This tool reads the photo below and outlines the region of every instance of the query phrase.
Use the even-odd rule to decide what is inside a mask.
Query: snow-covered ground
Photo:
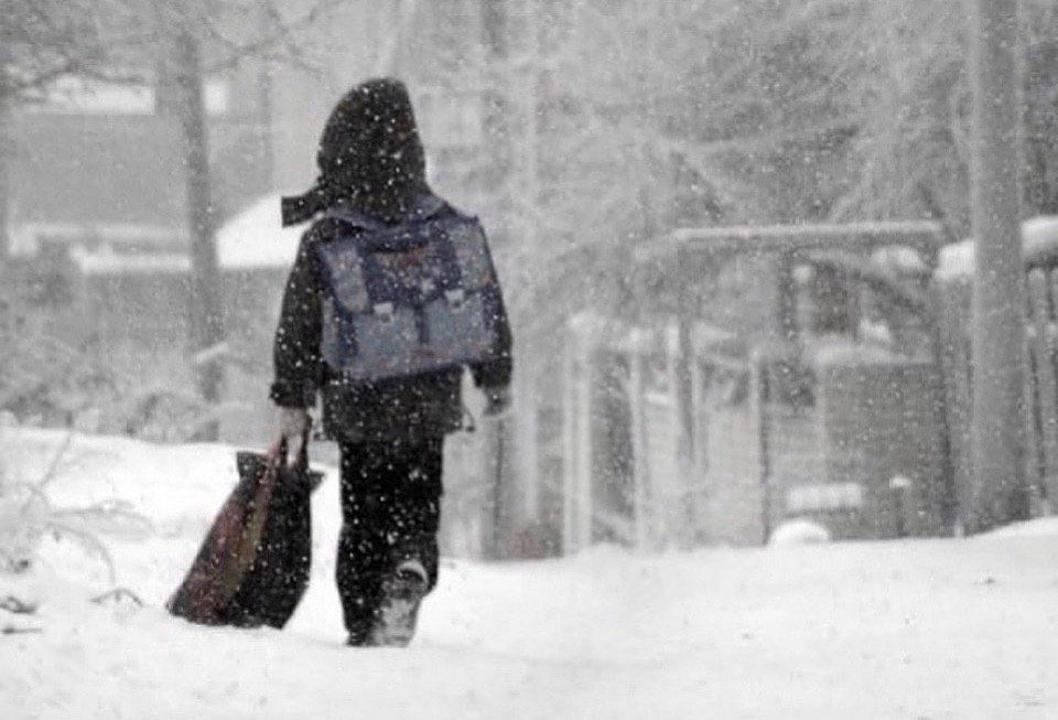
[[[172,619],[160,607],[188,565],[213,514],[234,481],[231,449],[214,446],[158,447],[117,439],[75,438],[46,489],[53,506],[76,506],[104,500],[123,500],[152,521],[149,528],[115,527],[104,538],[114,559],[117,582],[143,597],[145,607],[122,601],[95,604],[89,599],[110,586],[105,567],[70,540],[45,540],[39,569],[27,576],[0,575],[0,594],[41,603],[33,616],[0,611],[0,626],[40,632],[0,634],[0,718],[432,718],[972,718],[1058,718],[1058,526],[1051,520],[968,540],[795,545],[756,550],[719,549],[648,557],[602,547],[572,559],[493,565],[445,561],[440,587],[424,608],[419,636],[408,650],[346,649],[332,579],[338,513],[333,477],[316,495],[314,578],[306,599],[287,631],[203,628]],[[62,436],[46,432],[7,431],[1,452],[8,476],[34,482],[43,473]]]

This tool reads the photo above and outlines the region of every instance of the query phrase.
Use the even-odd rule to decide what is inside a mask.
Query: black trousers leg
[[[437,582],[439,553],[437,544],[442,486],[442,437],[416,442],[398,441],[341,445],[341,500],[343,519],[337,558],[337,581],[346,626],[352,640],[365,639],[372,626],[374,614],[382,599],[382,583],[403,560],[418,559],[426,568],[431,590]]]

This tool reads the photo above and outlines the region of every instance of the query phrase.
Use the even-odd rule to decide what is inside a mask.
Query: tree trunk
[[[174,58],[174,81],[177,94],[176,111],[181,129],[186,170],[187,220],[191,238],[190,337],[194,357],[197,384],[203,399],[212,405],[220,399],[222,368],[218,356],[210,351],[217,349],[223,340],[223,317],[220,295],[220,277],[215,240],[215,215],[212,200],[205,104],[199,42],[189,31],[181,31],[176,38]],[[215,422],[205,431],[206,439],[215,439],[219,430]]]
[[[4,88],[0,87],[0,277],[6,271],[10,257],[10,240],[8,230],[9,219],[8,215],[10,186],[9,181],[9,159],[11,150],[9,139],[10,118],[7,101],[3,93]]]
[[[6,271],[10,256],[10,239],[8,233],[8,225],[9,221],[8,210],[10,201],[9,170],[9,161],[11,149],[10,136],[10,103],[6,79],[6,67],[8,50],[0,45],[0,277]]]
[[[545,104],[546,86],[542,61],[542,20],[543,4],[538,0],[528,0],[523,5],[528,60],[524,82],[524,104],[520,111],[524,124],[524,139],[517,154],[521,171],[520,221],[516,234],[518,248],[531,248],[538,253],[542,242],[538,229],[541,223],[541,119]],[[538,322],[527,321],[518,324],[525,342],[521,342],[514,375],[514,442],[517,459],[516,474],[520,487],[518,511],[522,526],[539,521],[542,504],[539,468],[537,373],[542,360],[534,350],[543,331]],[[516,311],[521,318],[534,315],[532,311],[519,306]],[[544,272],[535,258],[533,266],[536,273]],[[526,296],[532,297],[535,293],[527,291]]]
[[[509,245],[511,232],[510,216],[511,202],[509,185],[511,180],[509,106],[506,81],[509,50],[508,6],[505,0],[491,0],[482,4],[482,25],[486,64],[485,133],[483,153],[487,159],[485,192],[494,193],[494,214],[490,219],[490,232],[495,243],[501,247]],[[484,453],[486,476],[490,482],[485,539],[485,556],[490,559],[508,559],[513,553],[515,517],[511,447],[513,443],[512,421],[504,420],[485,423],[486,439]]]
[[[497,213],[491,224],[492,234],[502,244],[506,242],[509,231],[508,214],[510,210],[509,184],[511,172],[510,110],[507,96],[509,89],[507,81],[509,50],[508,25],[508,10],[505,0],[490,0],[482,4],[482,25],[485,50],[486,74],[485,112],[484,123],[485,134],[483,151],[487,159],[485,191],[496,196]]]
[[[263,58],[258,61],[260,66],[257,77],[257,104],[256,113],[261,156],[262,172],[265,177],[264,187],[271,191],[275,185],[275,155],[273,129],[273,111],[272,98],[273,92],[272,69],[272,63],[268,58]]]
[[[1027,516],[1029,504],[1026,485],[1025,390],[1024,270],[1021,250],[1019,159],[1021,112],[1018,28],[1018,0],[967,0],[970,12],[971,62],[970,71],[974,94],[972,137],[972,219],[976,258],[973,327],[974,398],[972,431],[974,464],[972,486],[964,491],[961,513],[966,531],[974,533]]]

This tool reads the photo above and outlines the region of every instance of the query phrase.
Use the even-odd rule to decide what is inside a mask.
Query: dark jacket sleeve
[[[493,359],[481,363],[471,364],[470,369],[475,383],[478,387],[487,388],[495,388],[510,385],[513,367],[513,343],[512,334],[502,294],[498,287],[494,300],[494,311],[497,315],[498,325],[498,335],[493,351]]]
[[[281,313],[275,336],[273,353],[275,376],[270,395],[277,405],[285,407],[310,407],[314,405],[322,378],[321,337],[322,333],[321,280],[318,256],[315,250],[319,228],[313,227],[303,236],[296,259],[287,282],[281,308]]]

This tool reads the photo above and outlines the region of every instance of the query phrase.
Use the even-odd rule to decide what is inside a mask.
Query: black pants
[[[442,436],[415,442],[401,440],[341,445],[341,500],[343,519],[337,558],[337,581],[346,626],[352,640],[365,638],[371,627],[373,615],[382,600],[382,583],[403,560],[418,559],[428,572],[430,590],[436,585],[438,572],[437,532],[439,527],[442,486]]]

